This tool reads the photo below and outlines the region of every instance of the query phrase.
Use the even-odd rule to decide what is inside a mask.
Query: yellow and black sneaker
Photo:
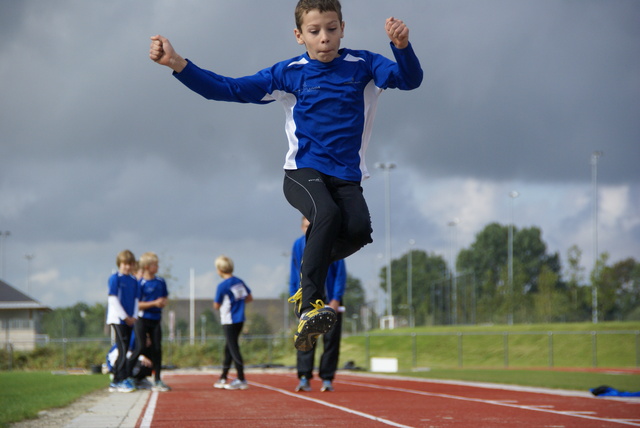
[[[312,349],[316,342],[318,336],[327,332],[335,325],[337,318],[335,311],[331,307],[326,307],[323,301],[319,299],[312,303],[313,309],[302,314],[298,327],[297,332],[294,337],[294,345],[297,350],[302,351],[308,351]]]
[[[295,294],[288,299],[289,304],[290,303],[294,303],[294,313],[297,318],[300,319],[300,313],[302,302],[302,288],[300,287]]]

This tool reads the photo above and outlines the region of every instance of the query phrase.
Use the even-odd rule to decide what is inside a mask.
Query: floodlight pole
[[[415,239],[410,239],[409,242],[408,265],[407,280],[407,303],[409,311],[409,327],[413,328],[415,325],[414,318],[414,314],[412,302],[412,254],[413,248],[412,248],[415,243]]]
[[[391,253],[390,208],[390,170],[396,167],[396,164],[391,162],[383,163],[378,162],[374,165],[375,167],[383,170],[385,179],[385,209],[386,231],[386,253],[387,269],[386,273],[387,291],[386,315],[390,317],[392,316],[392,298],[391,275]]]
[[[27,295],[30,295],[30,281],[31,263],[32,259],[36,256],[33,254],[25,254],[24,257],[27,261],[27,270],[26,285],[26,289]]]
[[[190,318],[189,316],[190,345],[194,346],[195,342],[195,272],[194,268],[190,268],[190,297],[189,312]]]
[[[509,193],[510,198],[510,218],[508,242],[508,283],[509,291],[508,289],[509,304],[508,325],[513,325],[513,239],[514,217],[514,201],[519,195],[518,191],[513,191]]]
[[[6,238],[10,236],[10,231],[0,231],[0,279],[6,279],[5,276],[5,265],[4,261],[5,257],[4,243],[6,239]]]
[[[593,209],[592,213],[593,251],[593,261],[594,261],[592,289],[592,322],[596,325],[598,322],[598,297],[597,293],[598,269],[598,200],[597,177],[597,166],[599,157],[603,155],[603,152],[599,151],[594,151],[591,156],[592,188]]]
[[[456,242],[456,226],[461,221],[457,218],[455,218],[447,223],[449,227],[450,225],[452,231],[451,235],[450,252],[451,274],[451,298],[450,321],[452,325],[457,325],[457,289],[456,266],[455,250]]]

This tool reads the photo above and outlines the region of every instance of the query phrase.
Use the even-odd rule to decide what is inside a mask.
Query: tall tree
[[[560,277],[560,260],[558,254],[547,254],[547,247],[542,238],[541,229],[534,227],[521,229],[513,228],[513,284],[508,275],[509,266],[508,247],[509,227],[495,223],[491,223],[478,233],[470,248],[461,250],[456,260],[456,271],[461,272],[472,272],[478,284],[477,290],[479,321],[486,322],[504,322],[506,314],[518,314],[520,321],[525,321],[530,314],[527,295],[537,292],[539,277],[544,266],[557,276],[553,288],[564,289]]]
[[[558,275],[552,271],[547,265],[542,267],[538,280],[538,291],[533,298],[535,310],[536,321],[545,322],[551,322],[566,321],[568,296],[556,287],[558,280]]]
[[[51,338],[101,337],[105,335],[105,321],[106,307],[101,304],[97,304],[90,306],[82,302],[80,302],[70,307],[58,308],[44,315],[41,322],[43,332]]]
[[[356,328],[360,330],[362,327],[363,320],[361,319],[362,313],[362,308],[366,303],[366,294],[359,279],[353,276],[347,271],[347,282],[345,292],[343,296],[343,304],[345,307],[345,311],[343,317],[351,320],[356,323]]]
[[[567,321],[585,321],[590,319],[591,313],[590,287],[586,286],[584,282],[584,274],[585,268],[581,265],[582,251],[577,245],[573,245],[568,249],[567,256],[567,261],[568,265],[565,270],[565,276],[567,284],[567,290],[569,297],[569,306],[567,309]]]
[[[403,254],[401,258],[392,260],[392,310],[395,315],[409,316],[408,289],[411,284],[412,298],[411,304],[414,313],[415,325],[421,325],[445,322],[448,318],[447,313],[450,308],[448,301],[450,282],[447,276],[447,266],[443,257],[434,253],[430,254],[422,250],[411,250],[411,272],[408,273],[409,253]],[[380,287],[386,292],[386,266],[380,270]],[[409,275],[411,275],[411,280],[409,283]]]
[[[640,314],[638,307],[640,300],[640,266],[634,259],[630,258],[624,260],[616,263],[612,266],[607,266],[608,254],[604,252],[599,263],[599,267],[600,273],[597,278],[598,290],[598,307],[601,320],[620,320],[637,318]]]

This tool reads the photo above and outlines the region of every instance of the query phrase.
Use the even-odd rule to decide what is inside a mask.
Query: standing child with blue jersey
[[[318,374],[322,381],[321,392],[333,391],[333,382],[337,368],[339,357],[342,327],[342,299],[346,290],[347,274],[344,260],[336,260],[329,267],[325,285],[328,304],[336,312],[337,320],[333,327],[323,335],[323,351],[320,358]],[[303,217],[301,225],[303,235],[294,242],[292,249],[289,289],[290,296],[294,295],[299,291],[300,271],[309,223],[308,219]],[[315,362],[315,345],[308,351],[297,351],[296,365],[299,382],[294,391],[311,391],[310,380],[312,379]]]
[[[340,48],[340,41],[344,34],[341,6],[339,0],[300,0],[295,9],[296,27],[293,32],[299,45],[305,45],[306,53],[266,68],[253,75],[239,78],[226,77],[200,68],[176,53],[168,39],[158,35],[151,37],[150,58],[157,63],[170,67],[179,81],[207,99],[260,104],[280,101],[285,109],[285,130],[289,144],[284,167],[284,193],[288,202],[310,221],[301,270],[300,292],[292,297],[295,312],[300,319],[294,342],[298,350],[308,350],[312,348],[318,335],[326,333],[337,320],[334,309],[325,306],[324,284],[331,261],[344,259],[372,241],[370,214],[362,192],[361,181],[368,177],[364,156],[370,137],[378,96],[387,88],[410,90],[420,86],[423,76],[421,66],[409,42],[409,30],[403,21],[391,17],[386,20],[385,27],[396,62],[369,51]]]
[[[140,286],[139,318],[135,328],[136,336],[140,338],[150,337],[151,341],[151,359],[153,363],[154,379],[153,390],[162,392],[171,390],[161,379],[162,355],[162,309],[166,306],[168,299],[168,293],[166,283],[163,278],[156,276],[159,268],[159,258],[154,252],[147,252],[140,257],[139,266],[142,272],[142,277],[139,282]],[[131,358],[137,359],[146,345],[143,340],[139,340]]]
[[[249,287],[245,285],[243,281],[233,275],[234,267],[233,261],[225,256],[220,256],[215,261],[215,266],[218,274],[223,280],[217,287],[213,305],[214,309],[220,310],[220,320],[225,337],[223,368],[220,378],[214,385],[215,388],[234,390],[238,389],[245,390],[249,388],[244,373],[244,364],[239,345],[239,337],[242,331],[245,319],[245,304],[253,300]],[[228,374],[233,361],[237,372],[237,379],[231,382],[228,381]]]
[[[114,366],[114,377],[109,387],[110,391],[131,392],[136,389],[134,384],[130,378],[136,360],[127,358],[131,336],[137,316],[139,296],[139,289],[137,279],[131,274],[136,261],[132,251],[124,250],[117,255],[116,262],[118,271],[110,276],[108,284],[107,324],[111,326],[118,351],[118,356]]]

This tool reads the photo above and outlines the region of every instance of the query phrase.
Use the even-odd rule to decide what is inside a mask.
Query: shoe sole
[[[337,320],[336,314],[332,311],[325,311],[317,314],[309,319],[300,322],[304,323],[295,336],[294,345],[297,350],[305,352],[313,349],[318,336],[327,332],[332,328]]]

